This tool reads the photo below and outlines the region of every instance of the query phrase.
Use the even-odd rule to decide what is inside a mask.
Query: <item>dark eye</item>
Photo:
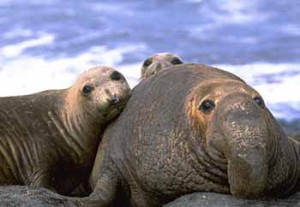
[[[148,59],[146,59],[143,64],[143,66],[147,67],[152,64],[152,60]]]
[[[94,87],[93,87],[89,85],[85,85],[82,90],[82,92],[86,95],[90,93],[94,90]]]
[[[122,77],[121,73],[120,73],[116,71],[114,71],[110,76],[111,80],[116,80],[117,81],[121,79]]]
[[[201,104],[198,109],[204,113],[206,113],[206,114],[210,112],[214,109],[215,105],[215,103],[211,100],[204,100]]]
[[[171,64],[176,65],[183,64],[183,62],[178,58],[174,58],[171,62]]]
[[[254,100],[256,103],[258,105],[263,107],[264,105],[264,103],[263,99],[259,97],[255,97]]]

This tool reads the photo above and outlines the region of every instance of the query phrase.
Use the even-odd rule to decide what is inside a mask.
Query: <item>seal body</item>
[[[178,56],[174,54],[170,53],[158,53],[149,57],[145,60],[144,60],[141,71],[141,79],[145,79],[155,74],[160,71],[173,65],[176,65],[183,64],[183,63],[182,59]]]
[[[161,206],[183,195],[195,192],[214,192],[233,195],[237,197],[250,198],[257,198],[265,195],[280,196],[287,196],[299,190],[300,176],[299,144],[287,137],[265,105],[262,97],[256,91],[235,75],[209,66],[193,64],[182,64],[160,72],[156,75],[142,82],[134,88],[132,95],[122,113],[106,130],[98,150],[90,181],[93,192],[89,197],[74,200],[83,206],[141,206],[146,207]]]
[[[91,170],[98,144],[100,140],[100,136],[107,124],[119,114],[125,105],[131,92],[129,87],[124,77],[112,68],[106,67],[95,67],[82,74],[75,83],[74,85],[67,89],[46,91],[26,96],[4,97],[0,98],[0,185],[28,185],[38,187],[45,187],[63,194],[67,194],[72,190],[82,181],[87,178]]]

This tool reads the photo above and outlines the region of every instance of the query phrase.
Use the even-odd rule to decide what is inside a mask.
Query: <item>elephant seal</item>
[[[194,64],[182,64],[163,71],[152,77],[143,81],[135,87],[129,100],[121,115],[106,129],[99,147],[90,179],[90,184],[93,191],[88,198],[73,198],[73,201],[83,206],[135,206],[152,207],[161,206],[183,195],[195,192],[213,192],[232,195],[242,198],[256,198],[264,196],[287,196],[299,190],[300,182],[300,148],[299,143],[287,137],[266,106],[261,96],[241,79],[231,73],[204,65]]]
[[[141,79],[145,79],[170,66],[175,65],[183,64],[183,63],[182,59],[178,56],[170,53],[158,53],[149,57],[145,60],[144,60],[141,71]]]
[[[79,183],[88,178],[92,168],[101,134],[108,123],[116,117],[123,109],[131,93],[129,86],[123,75],[112,68],[108,67],[95,67],[80,75],[77,81],[70,88],[59,90],[50,90],[30,95],[0,98],[0,185],[27,185],[37,187],[44,187],[63,194],[67,194],[73,190]]]

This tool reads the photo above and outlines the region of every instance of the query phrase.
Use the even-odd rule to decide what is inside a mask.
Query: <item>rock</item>
[[[297,193],[285,199],[267,199],[253,200],[239,199],[234,197],[230,195],[219,194],[215,193],[195,193],[183,196],[164,206],[165,207],[203,207],[300,207],[300,193]]]
[[[51,191],[44,188],[34,188],[26,186],[4,186],[0,187],[0,207],[75,207],[76,205],[70,201],[65,200],[64,197]]]

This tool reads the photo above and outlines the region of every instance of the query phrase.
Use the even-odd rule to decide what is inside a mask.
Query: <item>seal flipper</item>
[[[110,168],[101,169],[102,172],[99,175],[98,179],[96,183],[93,191],[88,197],[80,198],[68,198],[68,200],[70,200],[74,202],[79,206],[100,207],[105,207],[116,206],[115,204],[115,200],[117,196],[120,181],[115,171],[109,167]]]
[[[95,200],[99,201],[99,204],[104,207],[105,206],[111,206],[113,202],[116,197],[118,184],[118,181],[115,176],[111,173],[106,173],[102,175],[100,175],[100,176],[95,187],[93,191],[89,197],[91,200]]]
[[[32,179],[29,185],[33,187],[41,187],[46,188],[54,192],[57,192],[55,188],[53,186],[54,178],[51,172],[53,172],[50,170],[37,170],[30,176]]]

